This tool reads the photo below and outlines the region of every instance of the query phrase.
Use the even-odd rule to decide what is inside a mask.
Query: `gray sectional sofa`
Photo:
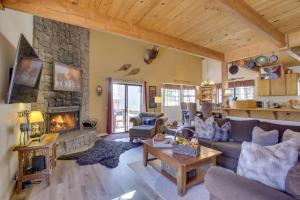
[[[295,200],[295,198],[283,192],[274,189],[255,181],[240,176],[225,169],[219,168],[211,168],[207,173],[205,180],[205,184],[210,194],[210,199],[213,200],[282,200]],[[292,126],[275,124],[256,120],[248,120],[240,121],[229,119],[221,119],[216,122],[221,126],[229,120],[231,124],[231,130],[229,142],[215,142],[204,139],[199,139],[200,144],[223,152],[223,154],[217,158],[217,163],[218,165],[236,172],[241,149],[241,145],[243,141],[252,141],[252,131],[255,126],[257,126],[267,131],[273,130],[275,129],[279,131],[279,142],[281,142],[283,134],[286,129],[289,129],[293,131],[300,132],[300,126]],[[190,127],[182,132],[184,137],[190,137],[192,133],[188,130],[194,127]]]

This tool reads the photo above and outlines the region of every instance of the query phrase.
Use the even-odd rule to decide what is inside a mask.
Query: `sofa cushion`
[[[279,142],[283,141],[282,140],[282,137],[285,130],[289,129],[296,132],[300,132],[300,126],[283,125],[279,124],[275,124],[267,122],[260,122],[259,125],[259,127],[267,131],[274,130],[278,130],[279,132]]]
[[[259,144],[263,146],[267,146],[274,145],[278,143],[279,135],[279,134],[278,130],[264,131],[266,130],[260,129],[262,128],[255,126],[252,133],[252,143],[254,143]]]
[[[252,132],[254,127],[259,125],[259,121],[257,120],[244,120],[240,121],[236,120],[230,120],[231,125],[231,129],[230,138],[231,139],[235,142],[241,142],[246,141],[250,142],[252,139]]]
[[[291,140],[290,140],[271,146],[263,146],[256,144],[247,142],[243,142],[242,147],[241,153],[238,164],[238,168],[237,173],[240,175],[250,179],[255,180],[274,188],[283,191],[285,190],[285,182],[288,172],[291,168],[295,166],[298,160],[298,151],[296,143]]]
[[[230,122],[230,119],[228,118],[223,118],[219,119],[217,119],[214,121],[218,123],[217,124],[219,125],[219,127],[223,126],[226,122]]]
[[[213,116],[204,121],[198,117],[196,115],[195,118],[195,132],[198,138],[212,139],[214,136],[215,131],[213,126],[214,120]]]
[[[300,161],[296,166],[289,170],[288,174],[286,178],[285,185],[286,183],[286,192],[293,196],[298,200],[300,200]]]
[[[202,138],[198,138],[199,144],[204,146],[207,147],[211,147],[213,143],[213,141],[209,139]]]
[[[139,126],[135,126],[130,129],[129,132],[130,137],[135,137],[148,138],[153,136],[155,132],[155,126],[149,125],[141,125]]]
[[[214,122],[215,133],[213,139],[213,141],[218,142],[224,142],[228,141],[230,132],[231,130],[231,125],[229,121],[225,123],[220,127],[217,122]]]
[[[240,154],[241,150],[241,143],[237,142],[217,142],[212,144],[212,148],[214,149],[222,152],[224,156],[231,157],[229,158],[239,159]]]

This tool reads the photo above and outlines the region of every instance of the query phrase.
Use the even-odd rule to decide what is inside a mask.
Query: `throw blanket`
[[[118,166],[119,160],[120,155],[126,151],[139,146],[143,144],[141,143],[134,143],[128,142],[114,141],[98,140],[92,148],[86,151],[67,155],[64,155],[58,158],[60,160],[77,160],[78,165],[85,165],[99,163],[109,168],[114,168]]]

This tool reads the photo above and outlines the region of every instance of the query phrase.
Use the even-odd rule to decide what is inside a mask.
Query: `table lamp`
[[[154,99],[154,101],[156,104],[160,104],[161,102],[161,97],[160,96],[156,96]]]
[[[42,131],[40,130],[42,130],[40,126],[44,121],[43,115],[41,111],[31,111],[29,121],[31,125],[32,129],[32,134],[30,136],[31,138],[40,137],[42,135]]]

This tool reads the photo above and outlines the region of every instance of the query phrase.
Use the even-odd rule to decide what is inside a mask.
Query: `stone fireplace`
[[[80,107],[78,106],[68,106],[66,107],[48,107],[47,126],[48,132],[57,132],[61,133],[80,129]]]

